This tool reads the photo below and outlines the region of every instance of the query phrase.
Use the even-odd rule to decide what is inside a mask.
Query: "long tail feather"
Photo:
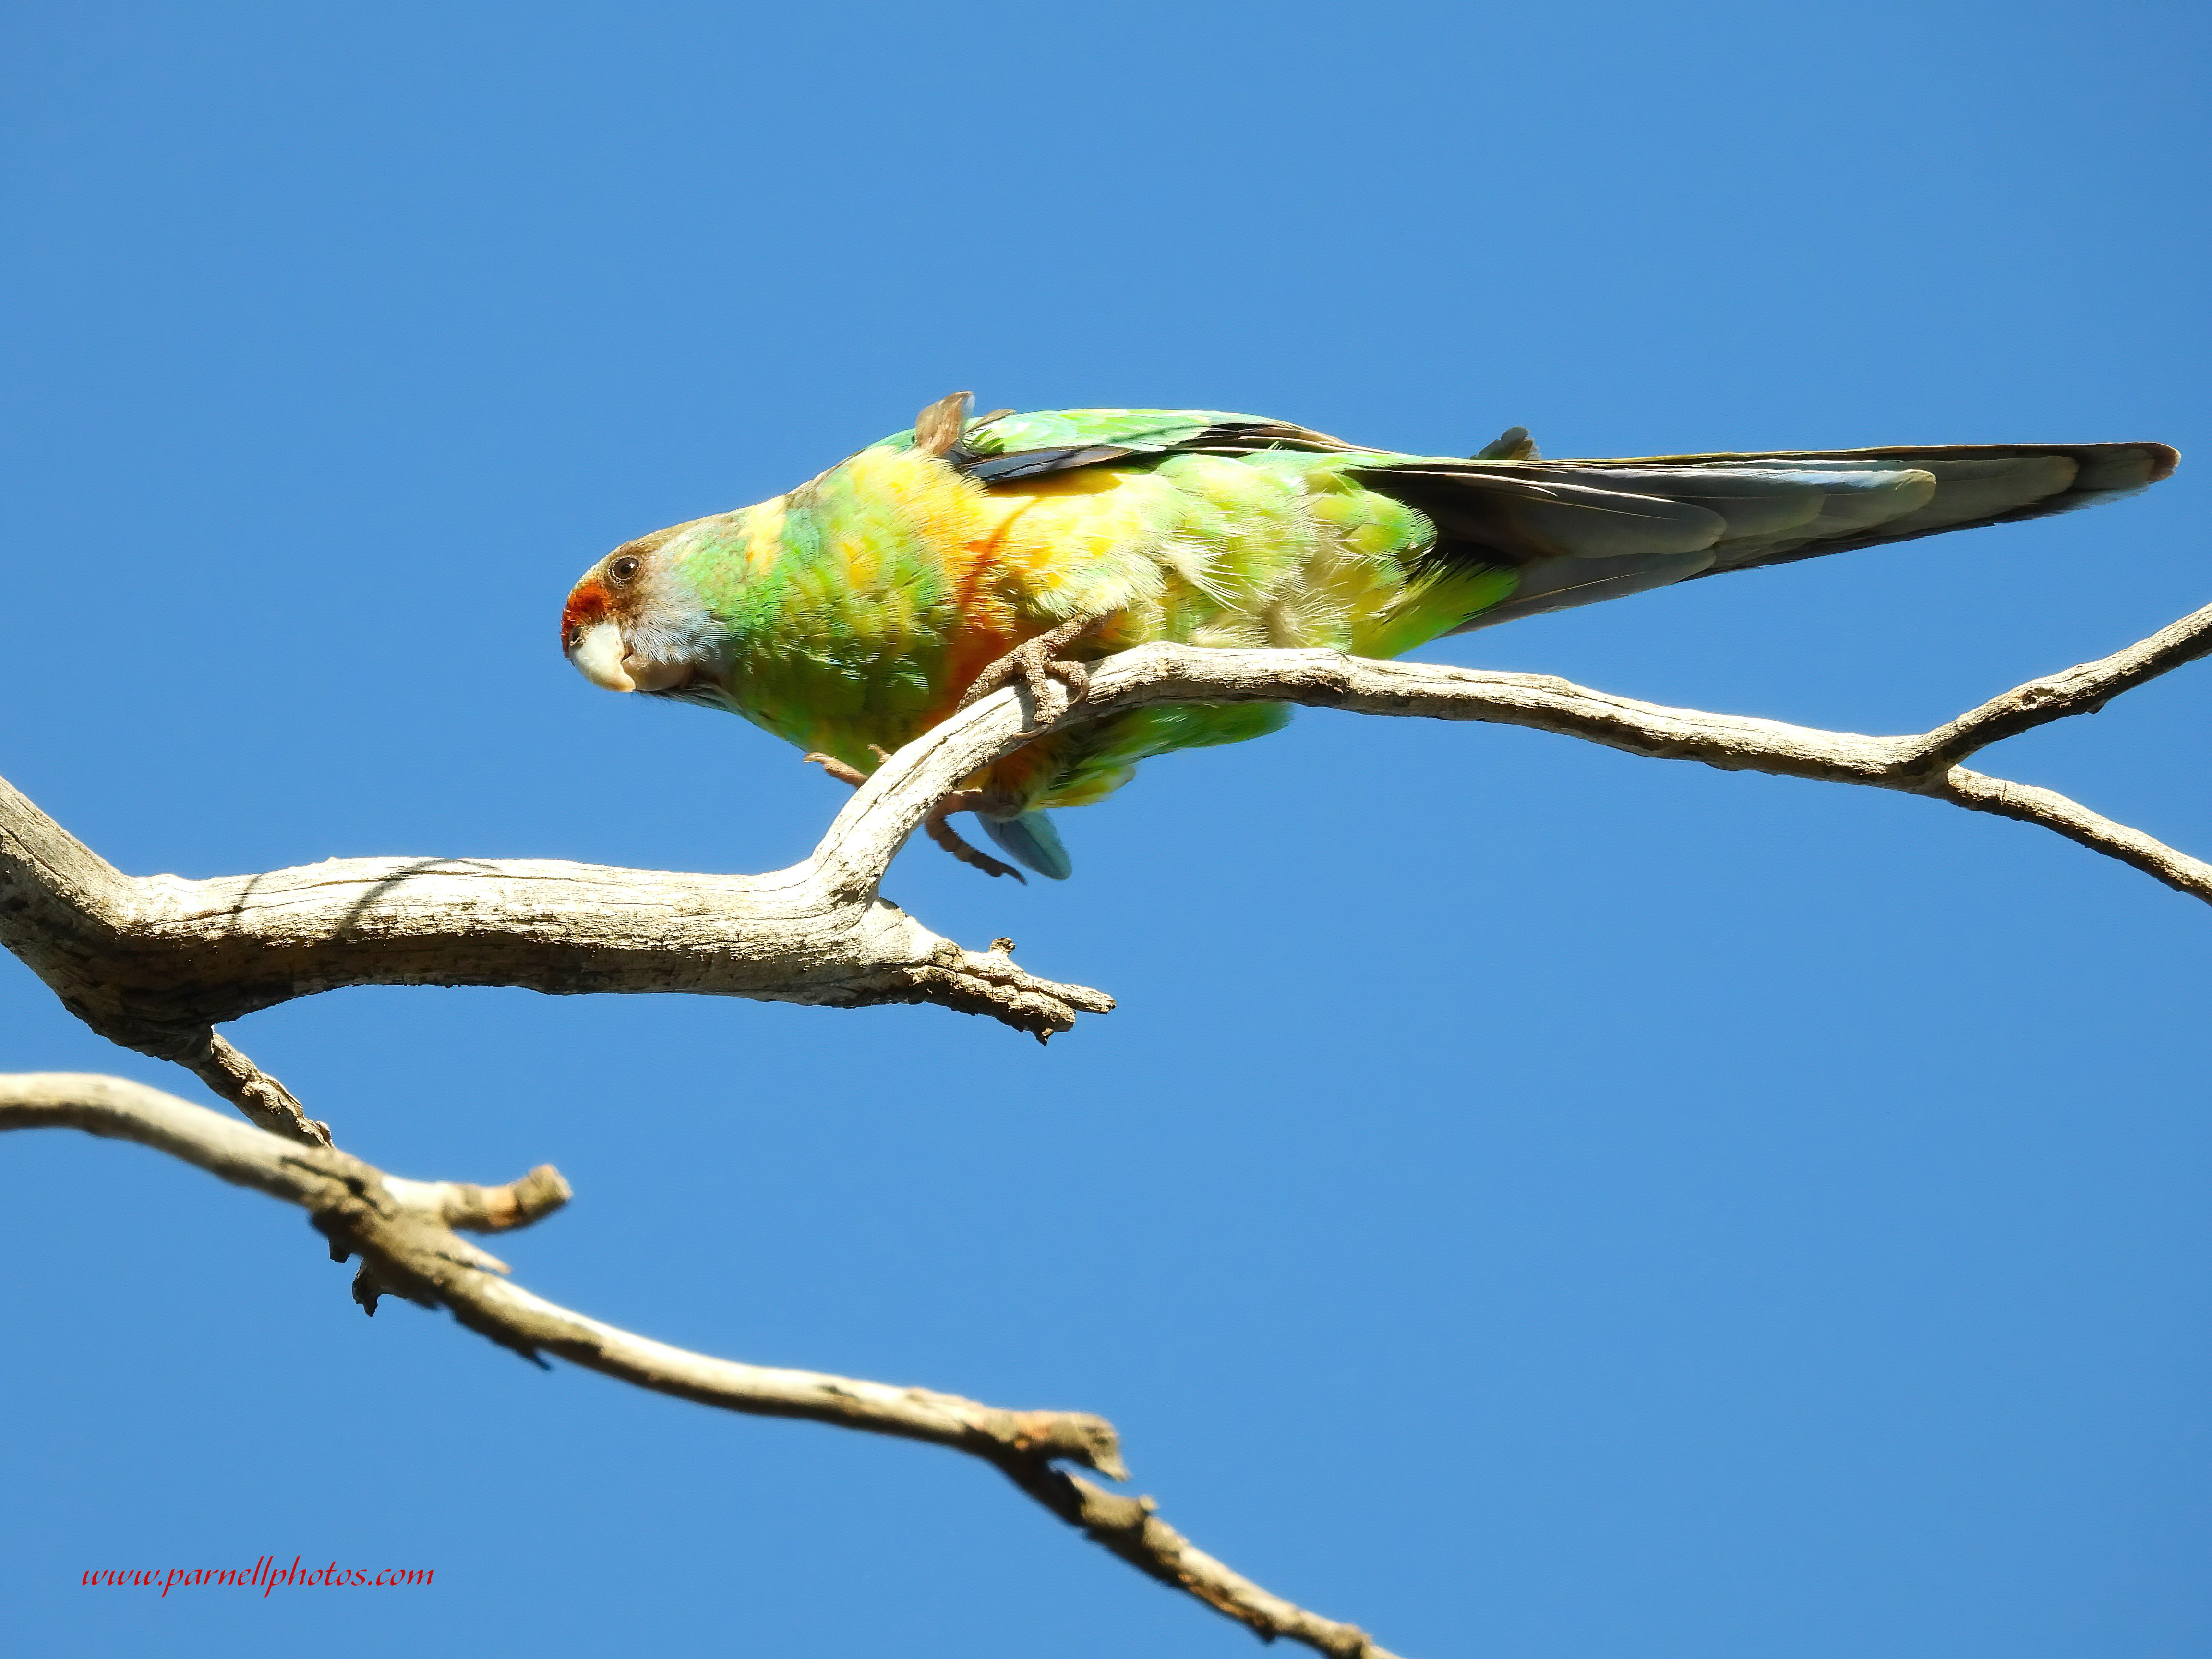
[[[2162,444],[1936,447],[1681,456],[1616,460],[1449,462],[1424,459],[1359,470],[1363,483],[1419,509],[1437,526],[1437,560],[1515,568],[1521,581],[1510,599],[1467,622],[1457,632],[1717,573],[1774,564],[1956,530],[2032,519],[2123,497],[2169,475],[2179,456]]]

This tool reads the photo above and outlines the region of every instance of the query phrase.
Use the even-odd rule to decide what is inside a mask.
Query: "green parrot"
[[[657,531],[614,549],[570,592],[562,622],[564,653],[597,685],[727,709],[805,750],[848,781],[974,697],[1021,674],[1042,697],[1048,672],[1081,691],[1082,662],[1154,640],[1208,647],[1323,647],[1391,659],[1443,635],[1713,574],[2073,509],[2136,491],[2171,473],[2178,454],[2159,443],[1945,447],[1546,461],[1518,427],[1471,458],[1424,456],[1368,448],[1285,422],[1217,411],[1103,409],[970,416],[962,392],[783,496]],[[1142,760],[1170,750],[1245,740],[1281,728],[1288,707],[1242,704],[1147,707],[1039,737],[970,779],[957,800],[1016,862],[1056,879],[1073,868],[1046,809],[1092,803],[1127,783]],[[995,873],[1016,873],[970,848],[969,860]]]

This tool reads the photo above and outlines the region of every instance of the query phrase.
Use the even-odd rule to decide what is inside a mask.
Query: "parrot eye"
[[[609,574],[611,580],[618,584],[626,584],[635,578],[642,561],[634,556],[625,556],[612,562],[609,568]]]

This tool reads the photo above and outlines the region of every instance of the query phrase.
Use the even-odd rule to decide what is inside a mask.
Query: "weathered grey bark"
[[[1112,1494],[1055,1466],[1061,1460],[1121,1476],[1113,1430],[1086,1413],[1006,1412],[924,1390],[736,1364],[665,1347],[542,1302],[498,1277],[503,1267],[450,1232],[522,1225],[562,1202],[568,1189],[549,1168],[501,1189],[401,1182],[338,1152],[295,1097],[211,1028],[302,994],[356,984],[499,984],[554,993],[686,991],[837,1006],[922,1001],[990,1017],[1044,1038],[1113,1005],[1103,993],[1039,978],[1014,965],[1006,940],[975,952],[939,937],[878,895],[885,869],[908,837],[969,774],[1024,741],[1037,712],[1024,685],[985,697],[892,756],[856,790],[806,861],[757,877],[630,871],[545,860],[375,858],[202,881],[123,875],[0,781],[0,938],[78,1015],[118,1043],[185,1064],[269,1134],[114,1079],[30,1078],[0,1085],[0,1127],[62,1123],[138,1140],[307,1208],[338,1249],[363,1257],[356,1291],[369,1310],[384,1292],[449,1307],[465,1325],[521,1352],[555,1353],[636,1384],[734,1410],[805,1418],[940,1443],[990,1461],[1041,1504],[1132,1564],[1250,1626],[1346,1659],[1388,1659],[1363,1633],[1277,1599],[1194,1548],[1139,1499]],[[2021,686],[1925,734],[1875,738],[1638,702],[1546,677],[1350,659],[1334,652],[1140,647],[1095,665],[1079,707],[1048,711],[1058,726],[1150,703],[1265,701],[1529,726],[1653,757],[1901,791],[2040,825],[2212,902],[2212,866],[2051,792],[1969,771],[1961,762],[2003,738],[2096,708],[2212,648],[2211,606],[2124,651]]]
[[[875,895],[884,866],[929,805],[909,815],[904,790],[857,822],[846,814],[806,863],[763,877],[641,872],[550,860],[365,858],[210,880],[124,876],[10,787],[0,782],[0,938],[92,1027],[126,1047],[202,1067],[208,1027],[313,992],[362,984],[509,985],[551,993],[687,991],[842,1006],[921,1000],[991,1016],[1042,1036],[1068,1028],[1077,1012],[1105,1012],[1109,998],[1027,975],[1002,951],[965,952]]]

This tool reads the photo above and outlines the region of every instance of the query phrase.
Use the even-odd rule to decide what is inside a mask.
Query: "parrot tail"
[[[2124,497],[2168,476],[2179,459],[2173,449],[2154,443],[1946,447],[1673,456],[1634,459],[1551,461],[1509,457],[1526,437],[1512,432],[1480,458],[1462,462],[1424,459],[1358,469],[1360,482],[1420,510],[1435,524],[1438,540],[1428,557],[1452,565],[1515,568],[1520,581],[1505,601],[1468,619],[1455,632],[1635,592],[1692,578],[1807,558],[1951,531],[2036,518]]]
[[[1018,864],[1050,879],[1066,880],[1073,873],[1073,863],[1048,815],[1037,810],[1006,819],[978,814],[979,820],[989,838]]]

